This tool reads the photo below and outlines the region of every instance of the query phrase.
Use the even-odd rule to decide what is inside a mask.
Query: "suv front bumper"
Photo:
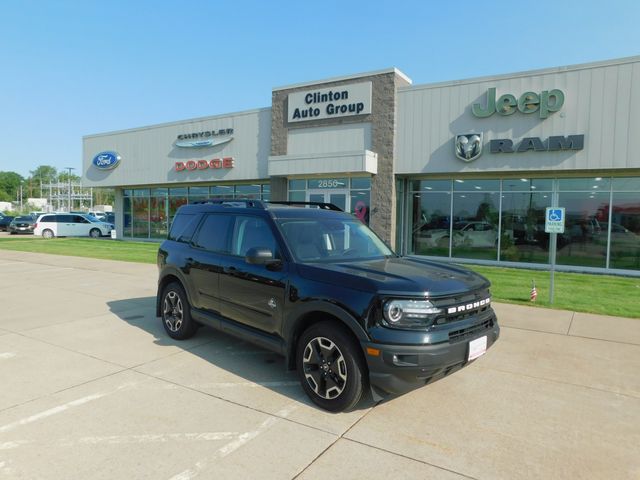
[[[491,328],[474,333],[474,335],[454,343],[442,343],[431,345],[410,346],[402,345],[389,345],[366,342],[361,343],[368,365],[371,386],[375,389],[394,394],[401,394],[432,382],[462,368],[469,363],[469,342],[487,335],[487,350],[499,337],[500,329],[494,316]],[[376,356],[367,353],[367,348],[376,349],[381,352]]]

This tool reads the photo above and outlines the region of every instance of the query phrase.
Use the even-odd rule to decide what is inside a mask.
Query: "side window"
[[[238,216],[234,225],[233,233],[231,242],[233,255],[242,256],[246,256],[249,249],[256,247],[269,249],[272,253],[274,258],[278,258],[278,253],[276,247],[276,241],[268,224],[263,218],[247,216]]]
[[[200,216],[191,214],[179,214],[173,219],[168,239],[185,243],[190,242],[197,226]]]
[[[230,226],[233,224],[233,216],[222,214],[209,214],[205,216],[197,235],[193,245],[213,252],[222,253],[228,253],[228,242]]]
[[[83,217],[78,215],[74,215],[73,218],[73,222],[76,223],[82,223],[86,224],[87,223],[91,223],[87,219]]]
[[[59,223],[71,223],[73,217],[70,215],[58,215],[55,217],[57,217],[56,221]]]
[[[43,216],[41,220],[41,224],[43,222],[56,222],[56,216],[50,215],[48,216]]]

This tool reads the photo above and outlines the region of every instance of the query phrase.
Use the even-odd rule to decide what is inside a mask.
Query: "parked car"
[[[472,221],[470,222],[459,222],[454,225],[453,229],[461,235],[459,243],[466,246],[475,247],[492,247],[497,244],[498,234],[497,228],[485,221]]]
[[[101,236],[109,236],[114,227],[112,224],[101,222],[86,215],[76,214],[46,214],[40,216],[36,222],[34,230],[34,234],[43,236],[45,238],[76,236],[89,236],[93,238],[98,238]]]
[[[456,371],[486,352],[499,336],[499,325],[490,304],[489,281],[477,274],[455,265],[398,256],[356,217],[328,204],[309,204],[320,208],[299,208],[287,202],[269,204],[254,200],[212,201],[179,207],[168,237],[159,248],[157,262],[159,269],[156,311],[169,337],[181,340],[195,335],[199,325],[207,325],[247,340],[286,356],[288,368],[296,369],[304,391],[315,404],[330,411],[348,410],[357,404],[366,388],[370,388],[374,399],[411,390]]]
[[[28,215],[29,216],[19,216],[14,218],[11,222],[9,226],[9,230],[10,234],[33,234],[34,228],[35,220],[32,216]]]
[[[10,223],[14,218],[13,216],[3,215],[5,214],[0,214],[0,230],[3,231],[8,231]]]

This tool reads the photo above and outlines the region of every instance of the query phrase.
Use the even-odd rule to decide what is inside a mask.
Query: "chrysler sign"
[[[361,83],[335,86],[335,87],[306,91],[295,92],[288,95],[288,123],[334,118],[340,118],[371,113],[372,82],[363,82]]]

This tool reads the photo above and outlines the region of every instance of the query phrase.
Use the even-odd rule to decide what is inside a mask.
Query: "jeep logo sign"
[[[120,162],[121,158],[116,152],[112,151],[99,152],[93,159],[92,164],[97,168],[103,170],[107,170],[115,168]]]
[[[489,117],[495,113],[505,116],[513,114],[517,110],[524,114],[530,114],[538,112],[541,119],[547,118],[549,114],[557,111],[561,109],[564,103],[564,94],[560,89],[547,90],[537,93],[529,91],[524,93],[518,98],[511,94],[507,94],[501,95],[496,101],[496,88],[489,88],[486,95],[486,106],[479,103],[472,104],[472,112],[474,116],[481,118]]]

